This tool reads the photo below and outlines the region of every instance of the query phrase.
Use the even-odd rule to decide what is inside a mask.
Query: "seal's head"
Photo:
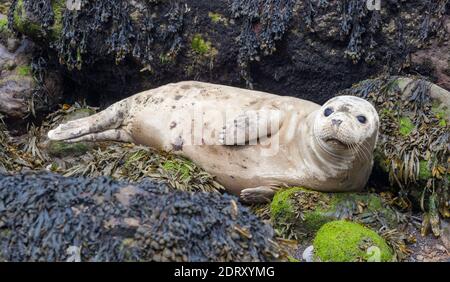
[[[345,151],[356,152],[362,155],[371,155],[376,142],[379,126],[379,117],[374,107],[366,100],[353,96],[338,96],[327,101],[320,109],[315,118],[314,125],[314,137],[323,149],[333,154],[338,154]]]

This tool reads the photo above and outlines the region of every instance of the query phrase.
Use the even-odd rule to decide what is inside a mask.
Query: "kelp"
[[[332,40],[345,47],[342,54],[354,63],[364,62],[376,65],[381,61],[386,62],[386,67],[396,71],[402,68],[409,53],[426,44],[434,37],[445,38],[448,34],[445,28],[444,22],[448,7],[448,0],[420,0],[413,4],[402,1],[390,1],[382,5],[382,11],[368,10],[365,1],[355,0],[332,1],[322,0],[231,0],[227,6],[230,15],[239,32],[236,41],[239,45],[237,60],[241,74],[249,87],[253,86],[250,70],[252,63],[274,53],[279,42],[291,31],[295,35],[302,29],[302,39],[320,44],[314,34],[315,29],[323,29],[324,23],[331,30],[337,29],[339,39],[333,36]],[[9,13],[9,24],[13,28],[15,20],[29,17],[24,33],[31,34],[36,32],[51,40],[50,47],[57,51],[58,58],[69,70],[80,69],[85,65],[90,65],[102,59],[114,58],[117,64],[122,62],[127,58],[132,58],[140,63],[141,70],[161,70],[169,62],[174,63],[185,42],[190,41],[198,28],[189,29],[184,35],[185,18],[190,8],[189,1],[181,0],[164,1],[160,0],[139,1],[101,0],[94,1],[80,0],[80,9],[67,9],[64,0],[41,0],[37,1],[25,0],[14,0]],[[25,10],[25,14],[18,14],[18,10]],[[324,21],[318,23],[317,18]]]
[[[17,172],[23,170],[24,168],[29,169],[33,169],[40,166],[39,161],[34,159],[29,153],[27,153],[20,149],[8,132],[7,128],[3,122],[3,118],[0,113],[0,172]]]
[[[17,24],[23,22],[27,23],[21,29],[32,29],[39,34],[47,35],[51,42],[50,46],[57,51],[60,63],[66,65],[69,70],[75,69],[81,69],[83,65],[88,65],[100,59],[96,55],[100,49],[103,55],[114,55],[117,64],[121,62],[129,55],[141,61],[145,68],[151,70],[151,64],[158,64],[159,55],[174,58],[178,52],[182,42],[180,34],[183,26],[183,21],[186,10],[177,0],[171,1],[161,1],[157,0],[145,1],[136,6],[132,5],[129,1],[113,0],[100,0],[94,1],[80,0],[80,9],[67,9],[64,0],[51,1],[47,0],[15,0],[12,4],[9,13],[9,24],[11,29],[18,30]],[[153,17],[156,12],[160,17]],[[157,49],[162,54],[155,54]],[[142,24],[138,23],[142,19]]]
[[[252,88],[252,80],[248,73],[249,63],[252,61],[259,61],[261,55],[271,55],[276,49],[276,41],[280,40],[287,29],[293,13],[293,8],[296,2],[295,0],[289,0],[285,1],[279,0],[234,0],[231,4],[231,8],[232,16],[237,19],[242,19],[243,23],[238,40],[241,44],[238,57],[238,63],[241,68],[241,75],[246,81],[248,86]]]
[[[380,133],[376,150],[376,163],[389,174],[389,180],[391,185],[398,188],[399,202],[405,209],[411,205],[410,199],[416,199],[421,209],[426,212],[424,219],[424,231],[433,226],[432,230],[435,235],[439,236],[439,214],[445,218],[450,217],[449,196],[449,181],[450,177],[449,158],[450,126],[446,120],[445,114],[438,111],[430,96],[431,83],[422,78],[414,79],[403,89],[409,89],[407,93],[401,90],[398,83],[399,77],[384,77],[364,81],[341,93],[359,96],[372,102],[378,110],[380,117]]]
[[[380,11],[375,10],[373,11],[368,11],[365,1],[353,0],[348,0],[344,1],[340,1],[340,10],[341,16],[340,31],[343,36],[348,36],[349,40],[345,54],[345,55],[355,63],[359,62],[363,55],[366,62],[372,62],[375,60],[374,49],[376,48],[377,44],[374,37],[381,27],[381,20]]]
[[[427,41],[431,36],[436,35],[440,39],[444,39],[445,36],[448,36],[448,32],[445,28],[445,17],[447,6],[449,2],[448,0],[429,0],[424,3],[422,10],[424,16],[419,28],[418,35],[419,46],[422,45],[427,44]]]
[[[66,176],[87,176],[91,177],[102,176],[110,176],[116,179],[138,182],[147,177],[163,180],[176,190],[187,191],[196,191],[219,192],[224,190],[223,186],[214,180],[214,177],[204,171],[190,161],[178,156],[162,152],[158,152],[149,148],[130,144],[108,143],[106,147],[88,152],[79,159],[70,160],[65,164],[66,168],[61,168],[53,167],[53,171],[61,173]]]
[[[57,174],[28,172],[11,176],[0,174],[0,261],[66,261],[70,262],[103,261],[269,261],[286,260],[286,254],[281,244],[277,243],[272,228],[259,220],[233,196],[213,193],[191,193],[170,191],[165,184],[147,179],[138,184],[112,180],[105,177],[94,178],[72,177],[63,177]]]

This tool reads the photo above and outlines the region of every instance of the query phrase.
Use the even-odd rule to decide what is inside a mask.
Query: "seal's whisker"
[[[360,145],[360,146],[363,150],[365,153],[367,162],[368,161],[370,161],[370,157],[372,154],[372,153],[369,148],[370,147],[370,143],[367,140],[363,141]]]
[[[362,149],[361,144],[356,144],[356,148],[359,156],[364,162],[367,159],[366,152]]]
[[[359,147],[364,154],[365,158],[363,158],[367,161],[371,161],[370,160],[371,153],[367,146],[371,146],[370,145],[367,141],[363,141],[360,145],[359,143]]]

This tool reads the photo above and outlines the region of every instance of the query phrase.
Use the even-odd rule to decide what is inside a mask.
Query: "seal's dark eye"
[[[333,113],[333,109],[331,108],[326,108],[324,111],[324,116],[327,117]]]
[[[362,115],[358,115],[357,118],[359,122],[363,124],[366,123],[366,117]]]

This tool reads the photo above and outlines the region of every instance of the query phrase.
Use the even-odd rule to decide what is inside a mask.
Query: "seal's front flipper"
[[[249,203],[267,203],[271,201],[275,193],[279,188],[278,187],[270,186],[258,186],[260,187],[251,188],[247,188],[242,190],[240,195],[240,199],[244,202]]]
[[[98,133],[112,129],[116,129],[122,125],[125,117],[127,116],[128,110],[127,105],[123,100],[94,115],[65,123],[60,125],[56,128],[48,132],[49,139],[54,140],[70,140],[78,138],[88,134]]]
[[[274,109],[266,109],[268,110],[249,111],[234,118],[227,121],[219,134],[219,143],[223,145],[255,145],[259,139],[269,137],[277,132],[281,126],[283,117],[281,111]]]

